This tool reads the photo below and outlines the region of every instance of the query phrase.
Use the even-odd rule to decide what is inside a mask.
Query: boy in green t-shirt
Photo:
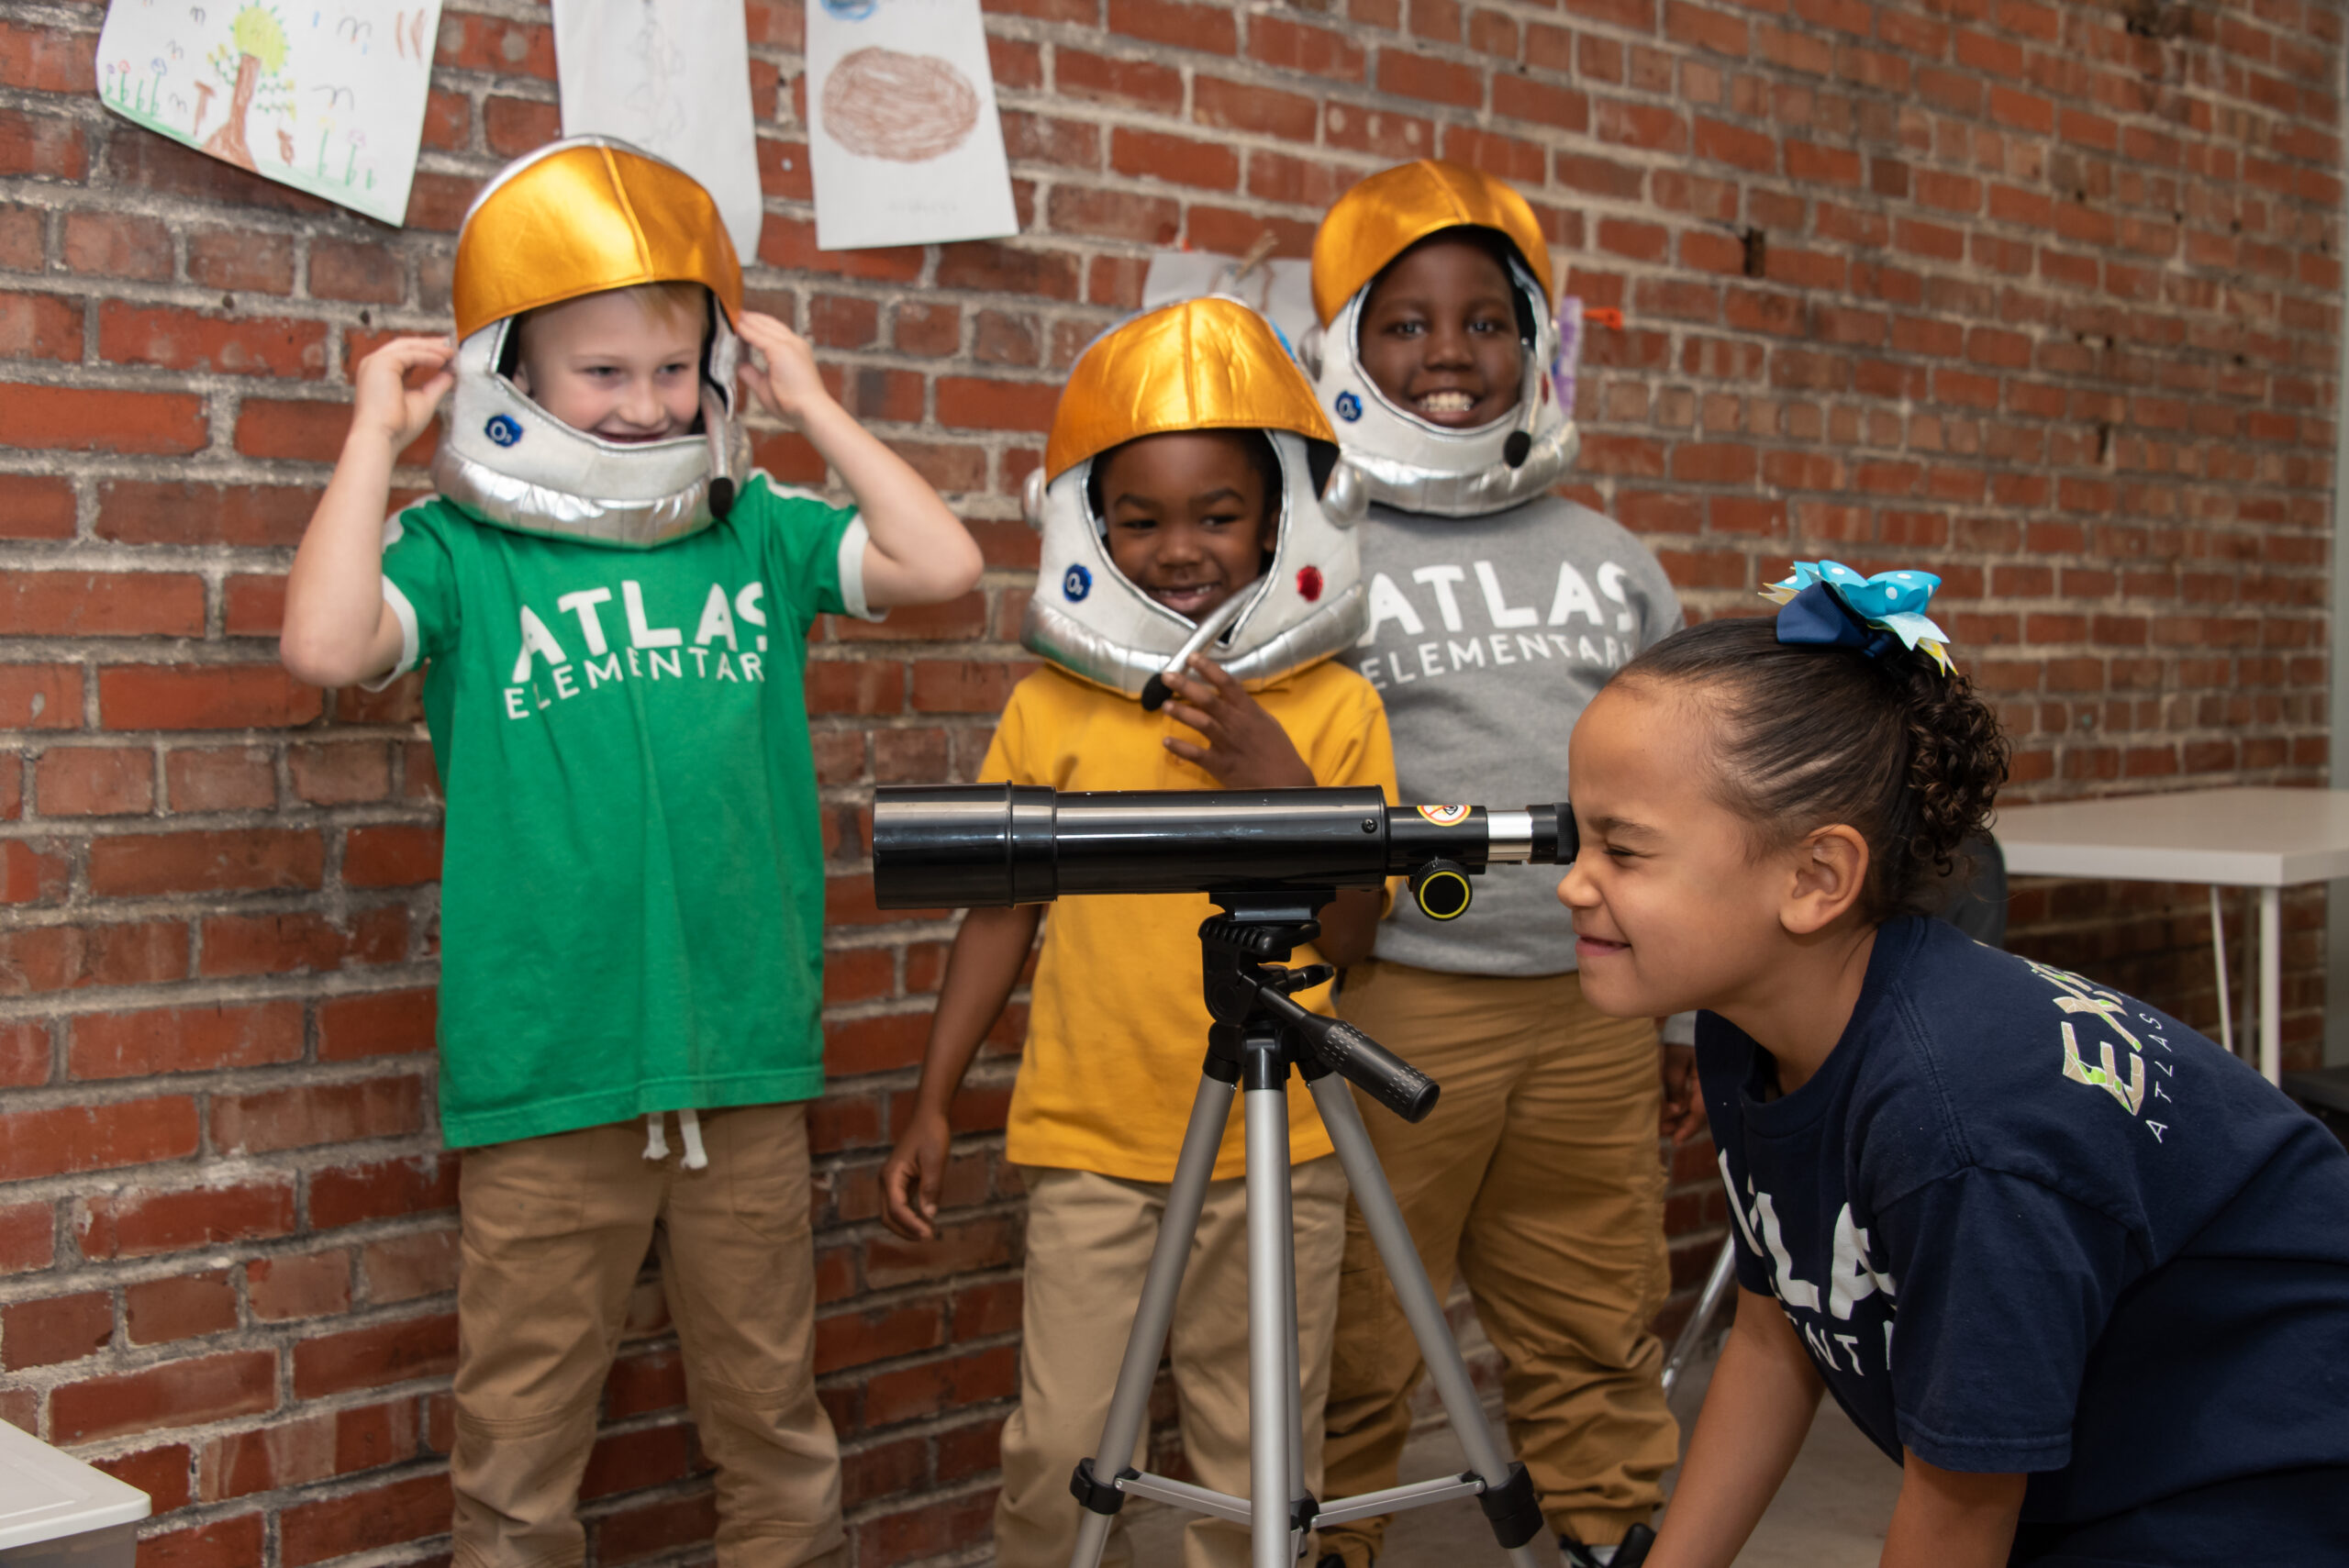
[[[360,363],[351,431],[289,577],[282,657],[295,676],[327,686],[386,681],[429,660],[423,701],[447,799],[440,1027],[442,1132],[462,1151],[460,1340],[452,1471],[458,1568],[581,1562],[575,1502],[632,1282],[656,1242],[701,1444],[716,1466],[720,1568],[803,1564],[841,1547],[838,1445],[812,1385],[813,1271],[805,1102],[820,1093],[821,847],[802,684],[804,638],[816,615],[938,601],[967,592],[982,569],[978,549],[931,489],[825,393],[807,343],[778,321],[741,310],[740,269],[709,195],[680,171],[617,142],[574,138],[519,160],[487,186],[460,232],[453,286],[458,339],[399,339]],[[798,429],[846,482],[857,506],[840,510],[749,472],[734,400],[740,382]],[[429,497],[382,523],[395,460],[453,390]]]

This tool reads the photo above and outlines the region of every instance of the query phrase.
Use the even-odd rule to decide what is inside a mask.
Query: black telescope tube
[[[1369,887],[1442,858],[1474,871],[1498,862],[1555,862],[1572,854],[1572,817],[1564,806],[1537,806],[1512,812],[1475,806],[1388,806],[1376,787],[1242,791],[1056,792],[1047,787],[1001,784],[882,787],[874,793],[874,851],[875,902],[883,908],[993,906],[1047,902],[1063,895]]]

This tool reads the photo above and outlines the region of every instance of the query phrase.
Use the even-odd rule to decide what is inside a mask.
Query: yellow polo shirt
[[[1018,1164],[1084,1170],[1131,1181],[1170,1181],[1201,1076],[1210,1020],[1202,997],[1198,926],[1216,910],[1204,895],[1068,896],[1050,906],[1030,1001],[1029,1029],[1008,1117],[1006,1154]],[[1199,738],[1169,717],[1046,665],[1021,681],[1012,694],[980,772],[980,779],[1072,791],[1218,788],[1211,775],[1163,748],[1164,737]],[[1320,785],[1379,786],[1391,803],[1397,793],[1391,742],[1382,703],[1365,679],[1334,662],[1322,662],[1254,695],[1289,736]],[[1327,1155],[1332,1148],[1304,1083],[1292,1076],[1288,1096],[1293,1162]],[[1213,1175],[1219,1180],[1242,1174],[1244,1138],[1237,1097]],[[1331,1012],[1327,986],[1297,995],[1314,1011]],[[1319,961],[1308,946],[1287,961],[1300,966]]]

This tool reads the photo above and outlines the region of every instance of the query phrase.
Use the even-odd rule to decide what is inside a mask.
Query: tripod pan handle
[[[1419,1123],[1432,1111],[1440,1093],[1440,1085],[1361,1031],[1341,1020],[1313,1017],[1317,1051],[1333,1069],[1408,1122]]]

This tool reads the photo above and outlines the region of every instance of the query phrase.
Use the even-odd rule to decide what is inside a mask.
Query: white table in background
[[[2236,787],[2001,808],[1993,826],[2010,873],[2210,884],[2214,945],[2219,969],[2222,1037],[2232,1050],[2219,889],[2229,885],[2257,890],[2259,914],[2258,1062],[2263,1074],[2277,1083],[2281,1073],[2281,892],[2283,887],[2349,877],[2349,791],[2261,787]]]
[[[149,1495],[55,1449],[6,1422],[0,1422],[0,1568],[129,1568],[136,1555],[136,1526],[151,1513]]]

